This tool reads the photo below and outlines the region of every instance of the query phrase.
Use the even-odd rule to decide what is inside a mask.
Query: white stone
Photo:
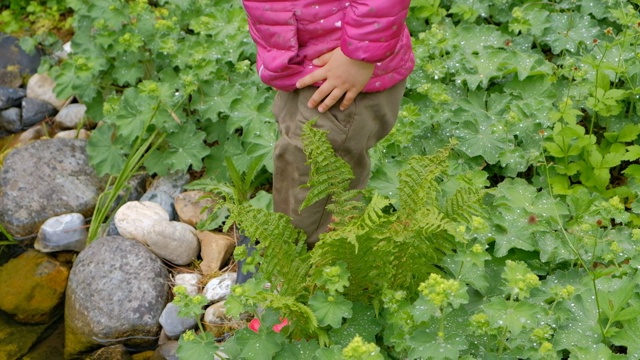
[[[50,218],[43,223],[38,232],[36,240],[33,247],[40,252],[52,252],[70,250],[79,252],[85,248],[88,235],[87,228],[85,225],[85,220],[83,215],[79,213],[71,213]]]
[[[79,127],[84,118],[86,111],[87,107],[83,104],[76,103],[74,104],[70,104],[62,108],[54,118],[54,126],[59,129],[75,129]]]
[[[200,282],[202,278],[202,275],[195,273],[183,273],[175,275],[174,280],[174,287],[180,286],[184,286],[188,294],[192,296],[196,295],[200,293]]]
[[[137,240],[148,246],[148,240],[150,231],[155,228],[157,223],[165,222],[169,222],[169,216],[162,206],[152,202],[148,202],[130,201],[121,206],[117,211],[114,217],[116,227],[121,236],[128,238]]]
[[[67,99],[61,99],[57,98],[53,90],[55,86],[55,82],[51,78],[44,74],[37,73],[30,77],[27,86],[27,97],[40,100],[45,101],[53,105],[58,111],[62,108],[66,102]]]
[[[228,323],[233,320],[226,316],[225,312],[226,310],[225,305],[225,301],[221,301],[213,304],[206,309],[203,320],[206,325],[213,325],[224,324]]]
[[[91,134],[91,132],[87,130],[83,129],[78,130],[72,129],[74,130],[67,130],[58,132],[54,137],[55,138],[60,138],[79,139],[88,140]]]
[[[200,244],[196,234],[195,228],[187,224],[174,221],[167,221],[165,222],[155,222],[147,234],[147,243],[149,247],[156,255],[177,265],[188,265],[199,256],[200,248]]]
[[[230,294],[232,285],[235,285],[236,273],[234,272],[228,272],[221,276],[215,278],[209,281],[205,287],[203,293],[207,299],[211,302],[218,302],[225,299]]]

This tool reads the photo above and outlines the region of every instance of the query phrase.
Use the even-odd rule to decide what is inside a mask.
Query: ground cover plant
[[[307,252],[296,229],[287,227],[287,219],[245,203],[248,185],[270,173],[275,126],[268,111],[272,92],[259,82],[252,66],[255,56],[240,3],[224,1],[66,0],[74,12],[73,56],[51,71],[61,96],[75,95],[88,106],[90,117],[102,122],[87,146],[98,173],[116,175],[132,164],[154,174],[206,169],[200,186],[220,190],[231,180],[244,186],[234,194],[227,186],[227,228],[235,221],[253,237],[261,239],[260,250],[248,261],[261,267],[256,279],[236,288],[228,301],[230,313],[252,312],[259,321],[237,332],[221,349],[237,358],[397,359],[595,359],[640,358],[640,290],[638,286],[640,192],[640,109],[640,2],[636,0],[479,1],[463,0],[413,0],[409,20],[417,59],[397,126],[374,150],[371,189],[359,200],[336,183],[319,188],[312,199],[331,193],[338,203],[336,221],[314,251]],[[309,129],[310,161],[319,163],[315,179],[323,179],[328,164],[337,166],[330,178],[339,182],[349,176],[322,146],[322,138]],[[181,338],[182,352],[217,351],[218,346],[203,332]],[[223,216],[203,225],[209,228],[222,226]],[[232,166],[223,166],[225,158],[233,159]]]

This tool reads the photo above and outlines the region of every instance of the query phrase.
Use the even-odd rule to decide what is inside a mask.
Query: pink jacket
[[[311,60],[340,46],[345,55],[351,58],[376,64],[372,78],[362,91],[367,92],[377,92],[391,87],[407,77],[413,69],[414,57],[411,46],[411,40],[405,21],[408,11],[410,0],[304,0],[284,1],[242,0],[248,16],[250,33],[257,46],[257,65],[260,77],[263,82],[280,90],[289,91],[294,90],[296,81],[316,69]]]

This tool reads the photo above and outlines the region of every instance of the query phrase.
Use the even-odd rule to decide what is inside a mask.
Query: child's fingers
[[[311,97],[306,105],[310,108],[316,108],[331,92],[334,88],[330,87],[331,86],[326,83],[325,83],[317,89]]]
[[[358,92],[354,91],[348,91],[345,95],[345,96],[340,106],[340,110],[344,111],[345,110],[352,104],[358,94]]]
[[[321,68],[311,73],[300,79],[296,82],[296,88],[301,89],[326,79],[325,71]]]
[[[316,66],[323,66],[327,64],[331,58],[334,52],[334,50],[331,51],[320,56],[312,61],[312,63]]]
[[[322,113],[330,109],[333,105],[337,103],[343,95],[344,91],[339,88],[334,88],[329,95],[328,95],[320,106],[318,106],[318,111]]]

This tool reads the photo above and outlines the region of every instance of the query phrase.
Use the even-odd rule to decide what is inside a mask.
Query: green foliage
[[[138,137],[144,140],[155,130],[164,135],[156,150],[145,159],[144,165],[148,172],[163,175],[171,172],[204,169],[219,182],[228,180],[228,175],[219,164],[225,157],[232,157],[239,171],[245,171],[254,157],[261,157],[267,169],[271,169],[271,147],[275,140],[275,127],[269,113],[269,91],[259,81],[251,65],[256,53],[247,33],[245,15],[240,3],[220,1],[213,2],[124,0],[91,1],[85,0],[67,0],[74,12],[73,25],[76,32],[72,42],[73,53],[68,60],[49,71],[57,83],[56,92],[61,96],[75,95],[88,106],[87,115],[111,129],[94,133],[89,148],[91,162],[101,174],[116,174],[121,171],[125,158],[136,150],[131,147]],[[141,132],[144,120],[154,118],[145,132]]]
[[[61,46],[61,40],[66,41],[72,32],[72,15],[68,8],[66,0],[33,0],[29,1],[17,0],[9,0],[2,3],[0,7],[0,32],[15,35],[19,37],[21,47],[30,53],[34,52],[36,47],[41,45],[48,49]]]

